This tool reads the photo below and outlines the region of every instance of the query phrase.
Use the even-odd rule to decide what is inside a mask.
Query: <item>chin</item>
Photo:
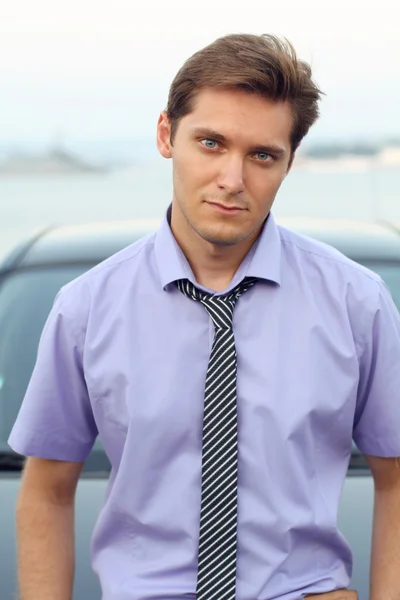
[[[248,234],[243,232],[224,232],[226,233],[216,231],[214,232],[210,230],[197,230],[198,235],[203,239],[209,243],[219,246],[233,246],[241,242],[248,237]]]

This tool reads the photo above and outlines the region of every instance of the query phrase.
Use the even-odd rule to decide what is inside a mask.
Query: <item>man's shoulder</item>
[[[82,278],[93,279],[100,279],[107,276],[108,271],[119,272],[117,271],[128,269],[132,267],[148,260],[149,252],[151,252],[154,246],[156,232],[152,232],[136,241],[114,254],[91,269],[81,276]]]
[[[296,254],[304,267],[321,266],[321,276],[330,277],[334,273],[340,276],[341,280],[355,281],[364,281],[365,285],[374,287],[382,281],[380,276],[376,273],[363,265],[350,258],[334,247],[321,241],[280,225],[278,225],[280,237],[285,252],[290,255]]]
[[[155,238],[154,232],[143,237],[104,260],[64,286],[59,293],[64,305],[75,305],[83,302],[90,297],[91,301],[109,296],[118,297],[119,290],[135,279],[139,272],[148,277],[152,276],[150,267]]]

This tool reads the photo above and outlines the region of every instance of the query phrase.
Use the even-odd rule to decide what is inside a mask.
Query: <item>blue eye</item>
[[[213,149],[217,147],[217,142],[213,140],[209,139],[205,139],[201,140],[201,142],[205,147],[209,149]]]
[[[256,152],[256,157],[263,162],[269,161],[268,160],[269,158],[273,158],[268,153],[264,152],[258,152],[257,154]]]

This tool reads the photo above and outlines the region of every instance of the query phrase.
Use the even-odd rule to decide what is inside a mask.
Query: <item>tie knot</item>
[[[232,329],[233,313],[236,302],[239,297],[256,283],[256,278],[252,278],[246,277],[236,287],[227,294],[221,295],[208,294],[200,290],[187,279],[177,280],[176,284],[179,290],[185,295],[194,301],[198,301],[204,306],[213,322],[216,329]]]

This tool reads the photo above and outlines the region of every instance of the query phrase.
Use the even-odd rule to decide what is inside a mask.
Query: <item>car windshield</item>
[[[58,290],[65,284],[80,275],[93,265],[67,265],[22,270],[0,278],[0,446],[0,452],[9,451],[6,441],[16,417],[27,387],[35,362],[39,338],[46,319]],[[400,263],[374,262],[370,261],[363,264],[379,274],[387,284],[400,311]],[[93,451],[85,466],[85,470],[102,470],[108,466],[101,448],[101,442],[97,440]]]

